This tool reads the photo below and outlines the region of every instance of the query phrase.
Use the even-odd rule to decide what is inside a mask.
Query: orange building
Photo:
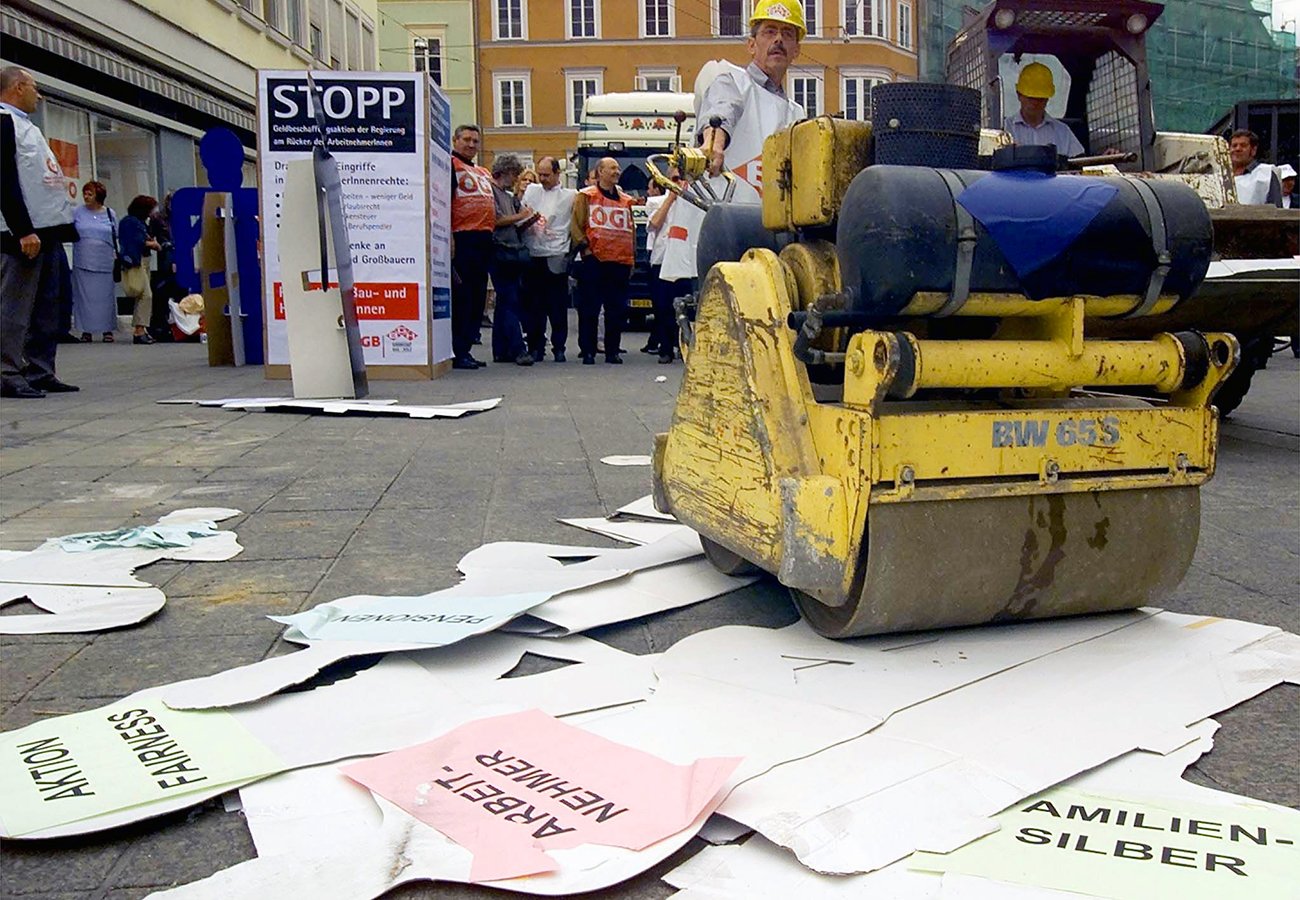
[[[477,0],[478,120],[484,131],[484,162],[499,153],[514,153],[529,162],[543,155],[572,155],[577,142],[577,122],[584,98],[595,94],[637,90],[692,90],[696,74],[706,61],[723,58],[743,65],[749,61],[745,46],[752,0]],[[882,82],[917,78],[918,0],[803,0],[809,28],[800,56],[787,75],[786,92],[811,114],[840,113],[855,119],[869,118],[869,88]]]

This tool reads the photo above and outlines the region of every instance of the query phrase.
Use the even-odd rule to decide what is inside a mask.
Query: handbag
[[[123,264],[120,256],[118,253],[118,244],[117,225],[115,217],[111,208],[107,210],[110,223],[114,253],[113,278],[114,283],[120,283],[122,279],[123,269]]]
[[[133,299],[143,296],[149,288],[149,268],[142,262],[139,266],[128,267],[123,270],[121,278],[124,296]]]

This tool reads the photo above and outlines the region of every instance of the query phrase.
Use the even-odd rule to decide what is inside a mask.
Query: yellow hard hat
[[[804,14],[800,0],[758,0],[754,7],[753,12],[749,20],[749,25],[751,32],[755,25],[765,20],[774,21],[791,25],[797,30],[798,40],[802,41],[806,35],[806,28]]]
[[[1031,62],[1021,70],[1016,86],[1016,92],[1030,98],[1049,99],[1054,96],[1055,90],[1052,72],[1046,65],[1036,62]]]

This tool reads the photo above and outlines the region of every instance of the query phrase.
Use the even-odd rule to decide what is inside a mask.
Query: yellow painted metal
[[[1022,497],[1194,488],[1211,476],[1216,462],[1217,417],[1208,400],[1236,360],[1237,344],[1229,335],[1206,335],[1211,350],[1208,371],[1198,384],[1180,388],[1186,372],[1183,344],[1167,334],[1148,342],[1087,341],[1084,320],[1114,298],[1065,298],[1037,303],[1017,302],[1033,316],[1004,318],[994,340],[923,340],[906,333],[860,331],[848,341],[841,401],[818,402],[805,365],[794,357],[794,332],[785,325],[788,313],[839,287],[831,245],[804,243],[781,251],[752,250],[739,262],[717,264],[703,282],[694,341],[669,433],[655,440],[655,503],[715,543],[771,572],[828,610],[857,609],[841,617],[859,627],[870,592],[864,587],[868,512],[912,504],[1017,502]],[[1099,383],[1147,384],[1173,394],[1165,404],[1064,390]],[[917,386],[958,388],[954,400],[889,400],[890,388],[911,377]],[[1005,386],[1062,388],[1060,396],[977,398],[962,389]]]
[[[1075,299],[1083,299],[1085,306],[1085,315],[1090,318],[1120,316],[1136,308],[1144,299],[1137,295],[1092,296],[1048,298],[1032,300],[1022,295],[1010,294],[972,293],[966,302],[952,315],[968,317],[1033,317],[1050,315]],[[948,295],[940,292],[918,292],[899,314],[904,317],[933,315],[947,302]],[[1179,301],[1175,295],[1161,295],[1148,315],[1158,315],[1169,311]]]
[[[842,199],[852,179],[867,165],[870,148],[871,123],[821,116],[800,122],[768,138],[763,149],[764,190],[763,197],[763,226],[772,230],[789,230],[830,225],[837,216]]]

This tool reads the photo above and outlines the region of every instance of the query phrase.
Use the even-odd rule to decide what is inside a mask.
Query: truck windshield
[[[646,157],[652,153],[667,152],[667,148],[652,150],[648,149],[641,153],[610,153],[604,149],[581,150],[577,166],[578,170],[578,187],[585,186],[588,171],[596,166],[600,159],[611,156],[618,161],[622,171],[619,184],[623,191],[632,196],[640,198],[645,197],[649,178],[646,166]]]

